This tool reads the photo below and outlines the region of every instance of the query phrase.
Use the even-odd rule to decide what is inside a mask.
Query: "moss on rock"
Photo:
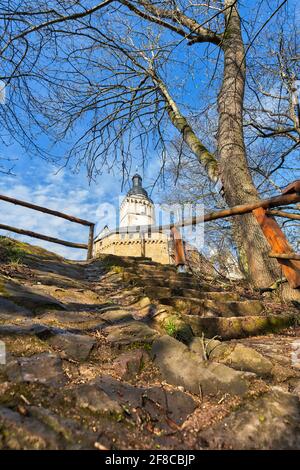
[[[227,318],[219,317],[199,317],[192,315],[182,315],[183,320],[190,325],[195,336],[201,336],[202,332],[206,337],[211,338],[217,335],[224,339],[229,339],[240,338],[255,335],[279,331],[295,323],[295,316],[291,314],[292,315],[280,315],[258,316],[231,317]]]

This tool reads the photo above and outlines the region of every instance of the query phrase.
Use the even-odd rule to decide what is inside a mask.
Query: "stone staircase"
[[[210,282],[206,279],[200,279],[189,273],[178,273],[174,266],[161,265],[146,258],[137,258],[123,257],[121,264],[117,257],[110,256],[110,261],[117,269],[115,275],[110,273],[107,279],[105,273],[99,274],[93,263],[86,271],[88,279],[95,284],[97,290],[97,283],[100,279],[107,283],[110,279],[109,287],[120,291],[126,297],[126,289],[135,289],[135,297],[131,299],[132,303],[140,301],[144,298],[144,305],[148,304],[152,306],[147,320],[153,324],[159,323],[160,318],[164,324],[173,317],[181,320],[190,327],[195,336],[204,336],[210,338],[218,336],[224,339],[236,339],[271,332],[275,332],[292,325],[295,321],[296,310],[289,306],[283,313],[281,303],[273,302],[271,307],[256,294],[247,292],[247,297],[236,290],[239,285],[219,279]]]
[[[271,448],[278,444],[284,448],[300,448],[300,365],[292,360],[300,333],[297,323],[299,312],[292,304],[282,304],[260,296],[239,283],[231,283],[221,278],[197,277],[187,273],[177,273],[175,267],[157,264],[146,258],[119,257],[107,255],[89,262],[71,262],[46,251],[22,243],[22,262],[16,265],[0,262],[0,339],[7,349],[6,363],[0,366],[0,449],[142,449]],[[229,426],[233,433],[224,432]]]

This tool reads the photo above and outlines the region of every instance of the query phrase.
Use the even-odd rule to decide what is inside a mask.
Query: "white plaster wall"
[[[147,225],[155,225],[155,216],[154,207],[152,203],[148,200],[141,196],[129,196],[124,199],[121,205],[120,210],[120,227],[134,226]]]

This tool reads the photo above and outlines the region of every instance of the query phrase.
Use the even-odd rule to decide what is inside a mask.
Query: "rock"
[[[206,353],[210,360],[211,359],[215,359],[219,357],[228,350],[228,343],[222,342],[216,339],[205,339],[205,345]]]
[[[294,314],[288,315],[249,316],[233,317],[223,318],[225,317],[200,317],[196,315],[190,315],[182,314],[181,316],[186,323],[190,325],[195,336],[201,336],[202,332],[206,337],[211,338],[215,336],[219,336],[224,340],[234,339],[263,334],[270,332],[276,332],[294,324],[295,318]]]
[[[207,292],[206,294],[206,298],[212,300],[220,302],[226,302],[239,301],[240,299],[240,295],[236,292]]]
[[[113,363],[114,371],[123,379],[131,379],[135,377],[142,369],[145,363],[149,361],[150,359],[148,354],[145,350],[141,349],[134,349],[134,350],[121,354]]]
[[[95,437],[92,432],[73,420],[64,418],[58,415],[50,410],[43,407],[31,406],[27,408],[29,415],[37,419],[44,424],[58,435],[59,439],[60,448],[64,448],[72,450],[83,449],[93,449],[94,447]]]
[[[263,304],[258,300],[227,301],[207,300],[205,302],[205,308],[214,312],[218,312],[218,316],[230,317],[235,316],[258,316],[263,312],[264,308]]]
[[[290,367],[286,366],[283,366],[279,364],[275,364],[272,369],[271,372],[272,377],[275,383],[285,382],[289,379],[297,378],[299,375],[295,370]]]
[[[30,382],[43,384],[48,386],[59,387],[65,384],[67,380],[63,372],[61,359],[56,355],[48,353],[40,353],[42,354],[37,354],[30,357],[21,357],[9,360],[5,369],[5,373],[10,381],[19,382]]]
[[[0,299],[0,319],[7,320],[5,319],[10,319],[17,316],[24,317],[28,317],[33,316],[33,313],[29,310],[14,303],[12,301],[2,297]]]
[[[136,322],[134,321],[129,323],[123,324],[116,326],[109,327],[105,330],[108,334],[107,341],[115,345],[127,345],[133,343],[152,343],[154,339],[159,335],[154,329],[152,329],[145,324],[141,322]]]
[[[149,412],[153,419],[159,419],[163,413],[169,418],[178,425],[181,425],[186,419],[196,408],[196,403],[192,398],[182,391],[179,390],[167,391],[159,387],[152,387],[148,389],[144,389],[142,397],[145,409]]]
[[[38,316],[39,321],[44,325],[48,325],[53,328],[54,324],[55,325],[57,332],[61,331],[61,333],[66,332],[73,333],[90,332],[104,328],[107,324],[106,322],[101,320],[101,314],[96,311],[90,312],[82,311],[51,311],[51,310],[46,313]]]
[[[243,379],[242,374],[224,365],[211,362],[202,362],[198,355],[191,352],[186,346],[170,336],[162,336],[153,343],[151,354],[163,377],[166,381],[177,386],[181,386],[195,394],[215,395],[219,393],[228,393],[236,395],[241,395],[245,394],[248,388],[247,382]]]
[[[161,297],[167,297],[171,296],[171,289],[168,287],[153,286],[152,284],[149,284],[144,287],[144,291],[146,295],[152,298],[157,299]]]
[[[91,337],[87,335],[83,335],[67,333],[56,335],[49,339],[50,345],[55,349],[62,351],[64,356],[72,359],[78,361],[83,361],[87,359],[96,343],[96,340]]]
[[[34,406],[26,406],[23,415],[4,407],[0,407],[0,449],[23,450],[33,450],[88,449],[94,449],[95,436],[91,432],[72,420],[63,418],[54,413],[46,408]]]
[[[196,404],[192,398],[183,392],[178,390],[167,391],[161,387],[137,387],[117,380],[110,376],[100,376],[94,382],[111,398],[117,401],[124,406],[132,408],[140,408],[150,415],[153,420],[165,420],[167,417],[177,424],[181,424],[186,420],[187,416],[195,410]]]
[[[19,336],[17,335],[23,336],[34,335],[41,339],[45,339],[49,337],[54,334],[55,330],[41,324],[33,323],[30,321],[26,321],[26,323],[19,325],[0,325],[0,334],[7,335],[14,335]]]
[[[214,360],[221,362],[235,369],[254,373],[261,376],[270,376],[273,366],[272,362],[254,349],[239,343],[235,344],[227,344],[221,343],[212,350],[209,357]]]
[[[202,338],[198,337],[193,337],[191,341],[188,346],[191,352],[197,354],[197,356],[199,360],[203,360],[205,359],[204,354],[205,354],[204,350],[205,344],[204,346]]]
[[[116,379],[111,376],[107,375],[102,375],[93,380],[91,383],[96,385],[103,391],[112,399],[117,401],[122,404],[124,404],[135,407],[142,405],[141,396],[142,393],[140,388],[126,383]]]
[[[26,325],[28,324],[22,325],[6,325],[6,324],[0,326],[0,334],[3,335],[29,335],[33,333],[32,329],[33,325],[34,324]]]
[[[65,310],[66,308],[63,304],[53,297],[48,295],[42,295],[36,291],[32,288],[19,284],[11,282],[7,282],[4,286],[5,293],[5,297],[17,304],[22,306],[33,311],[34,312],[51,308],[61,309]]]
[[[138,308],[144,309],[143,308],[148,306],[151,305],[151,301],[149,297],[142,297],[137,303],[132,306]]]
[[[134,319],[133,318],[132,313],[127,310],[119,309],[114,309],[116,310],[111,310],[106,312],[101,315],[101,320],[103,320],[109,323],[127,322]]]
[[[143,319],[151,318],[155,314],[156,308],[155,304],[152,303],[149,297],[141,297],[138,301],[134,303],[130,303],[130,306],[133,310],[133,314],[134,318],[139,319],[145,318]]]
[[[76,324],[85,323],[93,321],[100,321],[101,315],[95,312],[92,313],[88,311],[68,311],[54,310],[50,310],[47,312],[37,316],[38,319],[42,321],[51,321],[56,323],[69,324]]]
[[[266,376],[270,375],[272,370],[273,366],[272,362],[254,349],[245,346],[241,344],[237,344],[234,348],[232,352],[226,357],[225,363],[236,369],[252,372],[262,376]]]
[[[297,395],[300,401],[300,382],[299,380],[295,387],[293,391],[293,394]]]
[[[4,407],[0,407],[0,449],[21,450],[46,450],[44,449],[58,450],[59,448],[60,437],[53,431],[42,423],[35,419],[21,416],[20,414]]]
[[[187,297],[173,296],[172,297],[162,298],[160,299],[160,303],[173,306],[176,309],[183,314],[204,316],[208,315],[218,317],[225,317],[256,316],[260,315],[264,309],[263,305],[260,301],[256,300],[230,301],[223,301],[208,299],[203,299]],[[221,298],[221,295],[217,296]]]
[[[200,440],[198,444],[201,448],[220,449],[226,449],[245,450],[258,449],[265,450],[300,449],[300,409],[298,397],[274,388],[273,390],[262,397],[248,403],[243,407],[232,413],[226,418],[219,423],[200,433]]]
[[[90,412],[98,414],[106,414],[108,413],[123,414],[123,410],[117,401],[109,397],[97,384],[93,383],[87,383],[89,384],[84,384],[77,387],[74,393],[76,399],[76,403],[80,408],[89,410]]]

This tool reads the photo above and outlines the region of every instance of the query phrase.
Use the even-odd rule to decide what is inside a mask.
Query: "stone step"
[[[144,293],[151,298],[158,299],[162,298],[179,297],[204,300],[208,299],[220,301],[236,301],[240,299],[240,297],[237,293],[229,292],[208,291],[202,290],[200,285],[198,289],[175,287],[169,287],[153,286],[152,283],[144,286]]]
[[[151,260],[140,260],[142,261],[138,261],[137,264],[140,268],[140,266],[152,267],[157,267],[158,269],[169,270],[177,270],[176,266],[174,265],[166,265],[155,262]]]
[[[189,315],[205,316],[224,317],[257,316],[263,312],[264,308],[262,302],[255,300],[233,301],[224,299],[230,299],[230,293],[218,292],[209,292],[208,294],[215,298],[202,300],[198,298],[188,298],[179,296],[160,298],[159,301],[162,304],[171,306],[177,309],[181,313]]]
[[[218,336],[223,340],[237,339],[249,336],[254,336],[269,333],[274,333],[286,328],[295,324],[295,314],[278,315],[256,316],[226,317],[201,317],[194,315],[190,315],[182,314],[181,316],[185,323],[191,326],[194,336],[201,336],[203,335],[208,338],[212,338]]]
[[[164,287],[178,289],[190,289],[200,291],[202,292],[217,291],[217,288],[204,283],[201,283],[190,280],[186,280],[168,279],[161,278],[161,279],[153,277],[146,277],[132,276],[129,281],[131,285],[139,286],[143,287],[150,284],[153,288],[158,287]]]
[[[166,271],[158,270],[148,271],[150,270],[140,272],[136,269],[130,268],[126,268],[123,273],[127,278],[135,277],[137,276],[143,279],[147,279],[167,280],[190,281],[198,285],[201,281],[194,276],[188,273],[178,273],[174,271]]]
[[[176,268],[169,267],[163,266],[155,266],[149,265],[139,264],[135,266],[126,267],[125,270],[130,273],[142,275],[146,274],[165,277],[166,276],[172,276],[174,277],[181,276],[181,273],[177,273]],[[184,273],[185,276],[191,277],[188,273]]]
[[[139,286],[151,285],[153,287],[164,287],[178,289],[184,289],[201,290],[202,292],[217,291],[217,288],[208,284],[203,283],[193,280],[188,280],[170,279],[163,277],[159,278],[154,276],[153,277],[149,276],[133,276],[133,275],[129,277],[125,276],[125,280],[129,281],[132,285]]]

